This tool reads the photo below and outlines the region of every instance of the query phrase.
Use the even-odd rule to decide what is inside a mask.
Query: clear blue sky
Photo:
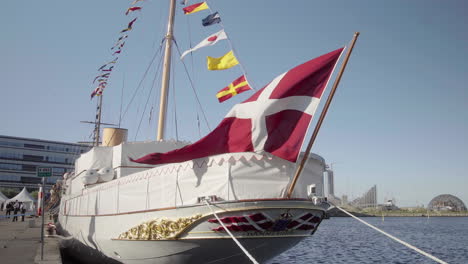
[[[361,35],[313,150],[335,166],[336,193],[355,197],[377,183],[379,200],[395,197],[399,205],[427,204],[433,196],[445,193],[455,194],[468,204],[468,37],[466,12],[468,5],[467,1],[345,1],[282,1],[212,0],[211,7],[219,12],[241,62],[245,66],[252,82],[259,88],[279,74],[305,61],[347,44],[355,31],[361,31]],[[88,140],[93,128],[78,121],[94,119],[96,100],[89,101],[93,80],[99,67],[112,58],[110,48],[130,19],[123,14],[131,0],[95,1],[50,1],[6,1],[0,21],[3,26],[0,44],[0,76],[2,91],[0,107],[0,134],[71,142]],[[157,50],[164,31],[167,14],[167,0],[146,0],[128,39],[105,92],[103,121],[117,123],[119,119],[121,91],[124,82],[124,108],[128,103],[150,60]],[[220,72],[208,72],[205,67],[206,55],[217,57],[230,50],[226,41],[195,53],[185,59],[212,128],[216,125],[233,105],[247,98],[252,93],[245,93],[220,105],[214,97],[217,91],[242,74],[239,67]],[[145,140],[154,138],[156,118],[149,119],[149,111],[158,107],[159,93],[149,92],[156,71],[154,66],[121,125],[130,129],[130,139]],[[174,77],[176,90],[179,139],[194,141],[199,138],[196,117],[199,110],[181,64],[177,63]],[[178,3],[176,23],[176,38],[182,50],[188,49],[190,37],[193,44],[221,28],[217,26],[202,28],[200,20],[207,15],[206,11],[184,17]],[[174,104],[171,100],[168,136],[175,139]],[[149,102],[138,133],[136,133],[147,98]],[[202,123],[201,135],[209,131]]]

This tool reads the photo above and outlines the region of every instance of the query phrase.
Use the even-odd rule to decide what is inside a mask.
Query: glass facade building
[[[75,159],[79,157],[82,153],[87,152],[91,147],[87,145],[79,144],[36,139],[6,136],[0,135],[0,187],[19,187],[23,186],[32,187],[41,182],[41,178],[36,177],[36,171],[38,166],[47,167],[52,167],[52,177],[47,179],[46,184],[54,184],[56,180],[61,178],[66,171],[73,171]]]

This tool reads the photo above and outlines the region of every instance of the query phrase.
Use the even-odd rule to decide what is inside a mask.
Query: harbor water
[[[329,220],[324,220],[315,234],[269,262],[267,264],[292,263],[397,263],[437,263],[396,242],[376,231],[349,217],[333,217]],[[448,263],[468,264],[468,217],[387,217],[383,219],[378,217],[368,217],[363,220],[408,243]]]

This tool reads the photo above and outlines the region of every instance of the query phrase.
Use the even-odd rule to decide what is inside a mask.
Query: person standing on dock
[[[6,218],[10,218],[11,213],[12,209],[12,205],[10,201],[9,203],[7,203],[6,207],[6,211],[5,215],[8,217]]]
[[[21,202],[20,209],[21,217],[21,221],[24,222],[25,213],[26,213],[25,203],[23,202]]]
[[[17,215],[19,211],[20,205],[17,199],[15,203],[13,206],[13,211],[14,209],[13,216],[14,214],[12,221],[13,222],[18,221],[18,219]]]

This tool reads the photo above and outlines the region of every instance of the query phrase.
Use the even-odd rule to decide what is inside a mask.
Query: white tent
[[[6,205],[5,201],[9,199],[0,191],[0,205],[3,204],[3,207],[1,208],[5,208],[6,206]]]
[[[24,187],[22,191],[19,194],[12,198],[7,200],[6,203],[6,204],[10,202],[16,202],[16,201],[25,203],[25,207],[27,211],[32,211],[34,206],[34,200],[25,187]]]

